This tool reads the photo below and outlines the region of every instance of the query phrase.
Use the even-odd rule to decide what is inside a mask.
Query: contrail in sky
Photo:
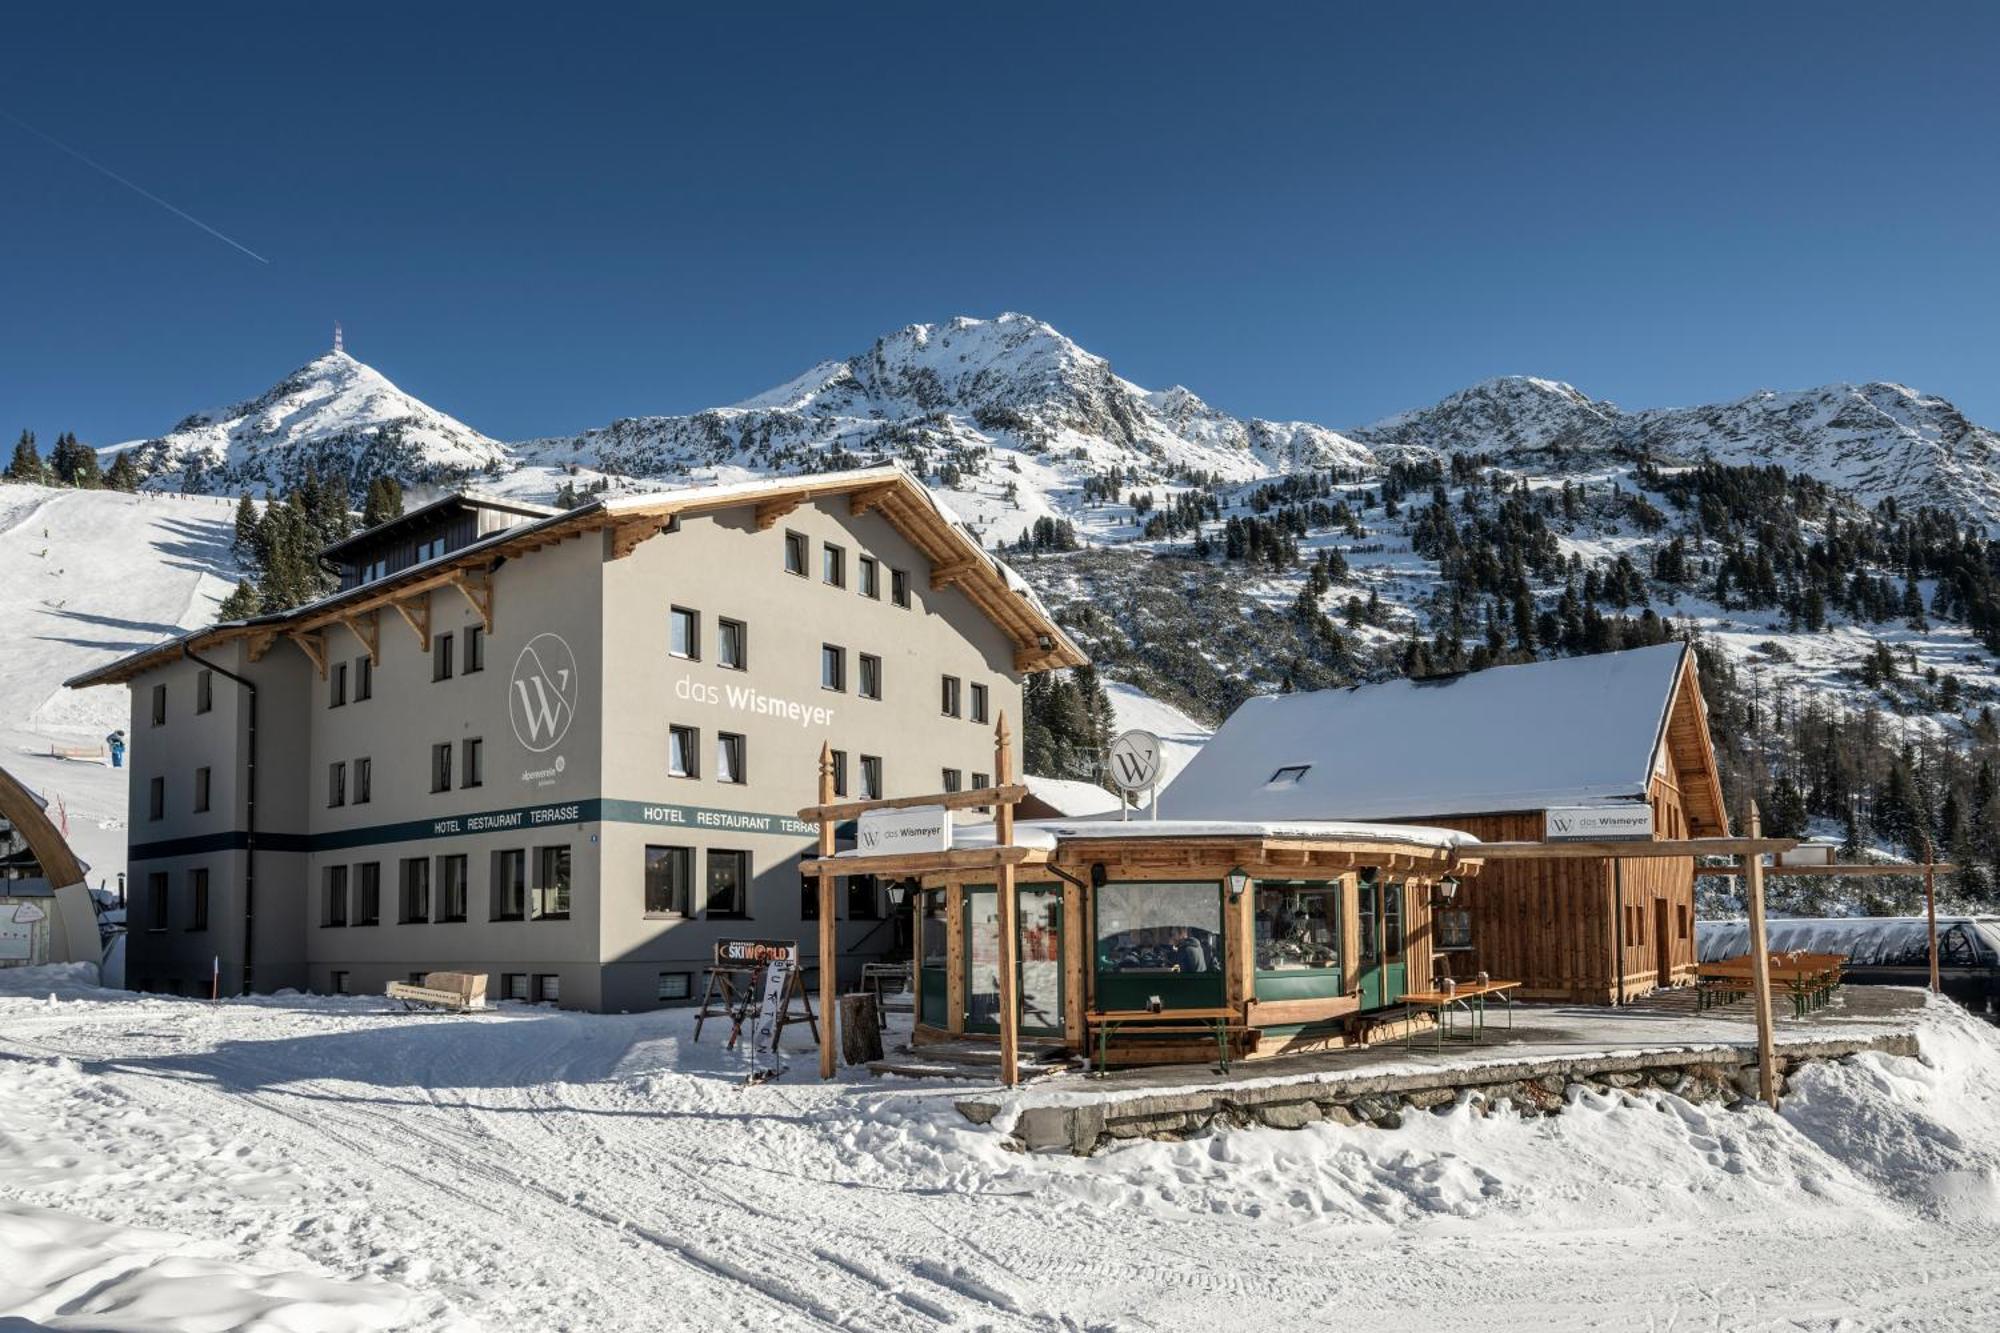
[[[213,227],[154,194],[76,149],[50,135],[0,106],[0,116],[40,138],[49,144],[131,190],[253,259],[268,265],[271,261]]]

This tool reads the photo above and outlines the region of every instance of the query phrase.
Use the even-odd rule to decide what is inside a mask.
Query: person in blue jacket
[[[122,767],[126,746],[125,735],[121,729],[106,736],[112,767],[117,768]]]

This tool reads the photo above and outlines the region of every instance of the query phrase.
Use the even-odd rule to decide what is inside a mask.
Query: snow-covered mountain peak
[[[1530,453],[1557,447],[1571,447],[1613,425],[1621,414],[1614,404],[1592,399],[1566,382],[1521,375],[1490,378],[1452,394],[1429,407],[1401,413],[1354,432],[1356,438],[1380,450],[1409,453],[1490,452],[1505,454]]]

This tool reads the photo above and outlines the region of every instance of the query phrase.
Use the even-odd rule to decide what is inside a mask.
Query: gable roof
[[[753,507],[759,529],[768,528],[799,505],[845,494],[851,515],[877,512],[930,561],[932,589],[955,588],[1014,641],[1017,672],[1079,666],[1089,661],[1019,574],[992,555],[929,490],[898,465],[832,473],[683,488],[596,499],[578,507],[491,533],[468,545],[287,612],[220,624],[183,634],[66,681],[68,688],[125,683],[157,665],[235,638],[252,638],[252,659],[274,638],[303,635],[495,570],[500,563],[576,537],[604,533],[607,559],[621,559],[644,541],[670,531],[678,519]]]
[[[1435,680],[1399,680],[1341,690],[1251,698],[1236,711],[1165,791],[1160,805],[1176,819],[1399,819],[1529,811],[1643,798],[1663,744],[1681,775],[1692,833],[1726,833],[1726,821],[1690,646],[1672,643],[1621,652],[1524,664]],[[1280,768],[1306,766],[1294,782],[1274,782]]]

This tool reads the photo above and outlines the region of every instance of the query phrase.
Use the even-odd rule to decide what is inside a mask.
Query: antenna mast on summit
[[[336,320],[334,330],[333,349],[335,353],[342,353],[344,349],[342,329],[340,323]]]

